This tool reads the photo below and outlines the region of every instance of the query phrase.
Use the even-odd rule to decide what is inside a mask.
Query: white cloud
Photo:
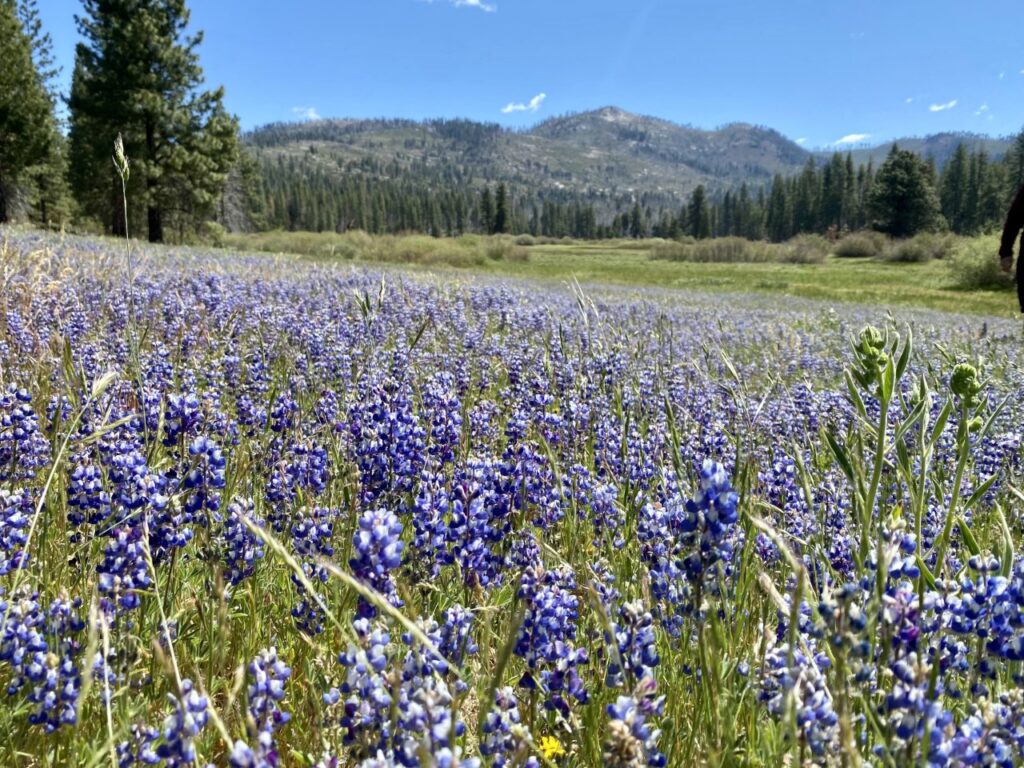
[[[795,141],[796,144],[801,145],[805,144],[808,140],[806,137],[800,137],[802,138],[797,138]]]
[[[454,0],[454,5],[457,7],[463,7],[476,8],[489,13],[493,13],[497,11],[497,6],[492,3],[487,3],[482,0]]]
[[[979,116],[989,111],[989,107],[987,103],[983,103],[974,114],[977,116]]]
[[[905,100],[906,105],[907,104],[909,104],[913,103],[914,99],[914,97],[907,97]]]
[[[1006,73],[1005,71],[999,73],[998,79],[1001,80],[1005,79]],[[1022,70],[1022,73],[1024,73],[1024,70]]]
[[[863,142],[872,135],[868,133],[858,133],[856,134],[850,134],[845,136],[834,142],[835,146],[858,144]]]
[[[955,108],[958,103],[958,99],[954,99],[943,104],[933,104],[929,106],[929,111],[935,113],[944,111]]]
[[[1021,75],[1024,75],[1024,69],[1021,69],[1020,72]]]
[[[318,113],[315,107],[293,107],[291,110],[292,114],[304,120],[318,120],[322,118]]]
[[[547,97],[546,93],[540,93],[532,98],[528,103],[510,103],[500,110],[504,114],[509,114],[519,112],[537,112]]]
[[[445,0],[450,4],[456,7],[474,8],[489,13],[495,13],[497,10],[497,4],[490,2],[486,2],[486,0]],[[429,4],[446,1],[444,0],[418,0],[418,2],[425,2]]]

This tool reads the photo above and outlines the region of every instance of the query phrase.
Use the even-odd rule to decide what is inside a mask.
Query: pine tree
[[[690,199],[687,215],[689,226],[689,234],[697,239],[703,239],[711,237],[711,217],[704,185],[698,185]]]
[[[1011,147],[1006,156],[1008,190],[1006,194],[1007,200],[1011,199],[1018,189],[1024,185],[1024,128],[1014,139]]]
[[[113,231],[121,232],[119,182],[114,176],[109,152],[114,136],[121,132],[132,170],[128,200],[136,220],[144,209],[150,242],[162,242],[168,224],[182,233],[193,229],[212,214],[238,153],[238,125],[223,107],[223,89],[205,90],[197,50],[203,35],[186,36],[189,14],[184,0],[83,0],[85,14],[75,19],[84,41],[77,46],[69,106],[71,114],[70,157],[72,187],[84,211],[100,221],[108,221]]]
[[[940,197],[941,210],[952,231],[959,234],[964,234],[968,230],[967,219],[966,197],[970,170],[970,163],[965,145],[961,142],[948,163],[942,175]]]
[[[56,128],[53,103],[43,74],[37,69],[33,55],[34,51],[33,34],[38,35],[38,30],[26,32],[14,0],[0,0],[0,224],[12,218],[15,196],[33,197],[22,186],[37,181],[38,170],[51,167],[59,138]],[[50,172],[44,170],[43,175],[48,176]]]
[[[634,204],[630,217],[630,236],[635,239],[640,239],[643,235],[643,223],[640,205],[638,202]]]
[[[774,178],[771,189],[766,217],[766,233],[769,239],[774,242],[783,242],[791,236],[790,209],[785,182],[782,176],[777,174]]]
[[[818,229],[818,208],[820,200],[821,181],[817,171],[814,157],[809,157],[803,171],[798,179],[792,208],[793,214],[793,225],[796,232],[812,232]]]
[[[844,226],[844,198],[847,186],[846,177],[846,165],[840,153],[834,153],[828,165],[825,166],[822,172],[820,212],[815,218],[820,220],[821,229],[840,231]]]
[[[936,229],[941,219],[940,206],[932,184],[928,164],[912,152],[899,149],[894,145],[886,160],[878,171],[868,204],[868,210],[875,228],[894,237],[910,237],[918,232]]]
[[[494,221],[492,230],[492,234],[504,234],[508,229],[508,195],[506,185],[502,183],[498,185],[495,201]]]
[[[493,199],[489,187],[485,187],[482,194],[479,208],[480,222],[480,229],[485,234],[489,234],[493,232],[495,221],[495,209]]]

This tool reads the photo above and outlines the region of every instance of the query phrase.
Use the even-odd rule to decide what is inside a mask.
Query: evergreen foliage
[[[213,215],[226,180],[237,159],[237,122],[223,107],[223,89],[205,90],[197,50],[203,35],[186,35],[189,16],[184,0],[83,0],[84,15],[76,19],[84,41],[78,45],[69,104],[71,113],[70,152],[72,186],[84,213],[122,234],[120,187],[115,178],[109,154],[113,139],[120,131],[133,168],[128,191],[131,218],[137,222],[144,214],[150,242],[163,242],[168,226],[182,237]]]
[[[0,133],[0,223],[13,219],[17,208],[24,208],[34,221],[45,224],[62,217],[64,200],[62,190],[63,159],[61,141],[55,118],[55,97],[48,85],[54,73],[48,37],[41,32],[34,3],[26,2],[19,4],[12,0],[0,0]]]
[[[913,153],[894,146],[888,157],[879,170],[868,205],[873,227],[894,237],[909,237],[921,231],[928,231],[940,228],[941,212],[932,181],[933,175],[926,163]]]

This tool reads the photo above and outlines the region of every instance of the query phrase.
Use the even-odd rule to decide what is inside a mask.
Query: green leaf
[[[996,480],[996,476],[994,475],[989,478],[980,486],[975,490],[964,505],[963,510],[965,511],[972,508],[985,494],[992,486]]]
[[[896,378],[895,367],[890,357],[881,373],[880,388],[880,399],[884,402],[888,402],[891,400]]]
[[[965,544],[972,555],[979,555],[981,552],[981,548],[963,517],[957,514],[956,522],[962,536]]]
[[[850,372],[846,370],[845,378],[851,401],[858,414],[866,421],[867,419],[867,413],[856,382]]]
[[[1003,548],[1000,559],[1000,575],[1008,578],[1012,570],[1015,555],[1014,548],[1014,539],[1007,522],[1005,514],[1000,504],[996,503],[995,508],[996,517],[999,524],[1003,540]]]
[[[846,451],[831,433],[825,431],[825,436],[831,450],[837,461],[847,477],[851,482],[854,482],[854,470]]]
[[[952,412],[953,406],[953,401],[948,398],[937,417],[929,438],[929,445],[933,447],[937,444]]]
[[[924,580],[929,589],[934,589],[936,585],[936,581],[934,576],[929,569],[922,556],[919,553],[916,557],[918,567],[921,572],[921,576]]]
[[[994,424],[995,421],[1005,408],[1011,396],[1007,395],[991,413],[981,429],[976,434],[976,439],[979,440],[983,439],[989,432]]]
[[[910,359],[913,343],[912,331],[908,325],[906,342],[903,347],[902,352],[896,366],[895,376],[897,381],[901,379],[905,372]]]
[[[894,434],[894,441],[901,442],[900,438],[915,424],[917,423],[925,409],[926,402],[922,399],[914,408],[908,416],[896,428]]]
[[[411,351],[416,347],[428,326],[431,322],[431,318],[427,318],[420,326],[409,345],[409,350]]]

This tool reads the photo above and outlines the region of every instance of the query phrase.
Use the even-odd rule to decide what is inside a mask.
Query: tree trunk
[[[2,179],[0,179],[0,224],[8,223],[8,205],[6,189]]]
[[[156,203],[157,182],[151,171],[147,176],[148,231],[148,238],[150,243],[162,243],[164,238],[163,231],[162,211]],[[146,127],[146,139],[149,168],[155,167],[157,151],[156,147],[155,122],[152,118],[147,118]]]
[[[163,243],[163,234],[162,213],[159,208],[150,205],[148,209],[148,238],[150,243]],[[154,187],[153,182],[149,182],[147,186]]]

